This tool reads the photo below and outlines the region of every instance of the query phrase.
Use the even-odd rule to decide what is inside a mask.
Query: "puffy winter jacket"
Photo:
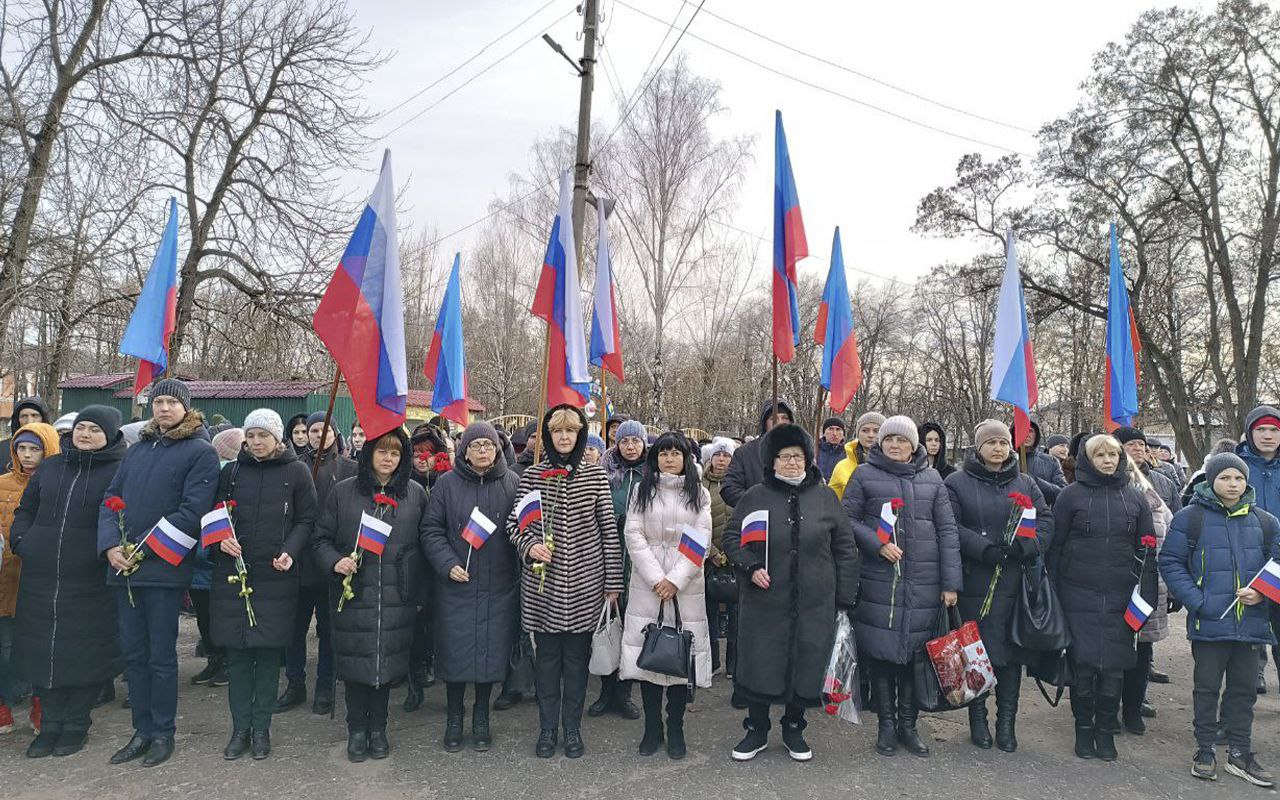
[[[855,439],[844,443],[845,458],[836,465],[828,482],[829,487],[834,491],[838,499],[842,499],[849,481],[865,454],[857,440]]]
[[[9,467],[0,477],[0,536],[3,540],[3,552],[0,562],[0,617],[14,617],[22,566],[21,558],[14,556],[11,545],[11,529],[16,511],[32,476],[18,467],[12,438],[8,443],[11,459]],[[56,456],[59,451],[59,442],[57,434],[53,427],[45,423],[32,423],[19,429],[15,433],[29,432],[39,437],[43,445],[45,458]]]
[[[838,463],[844,459],[845,455],[844,443],[832,445],[823,438],[818,441],[816,463],[824,480],[829,481],[834,470]]]
[[[1269,558],[1280,558],[1280,526],[1275,517],[1255,505],[1252,488],[1234,509],[1228,511],[1207,485],[1201,484],[1195,492],[1191,504],[1175,515],[1159,557],[1160,570],[1170,593],[1187,609],[1187,637],[1197,641],[1238,641],[1256,644],[1276,644],[1269,617],[1269,600],[1252,607],[1237,603],[1232,612],[1222,616],[1235,599],[1236,591],[1257,575]],[[1193,551],[1188,543],[1195,527],[1201,530]]]

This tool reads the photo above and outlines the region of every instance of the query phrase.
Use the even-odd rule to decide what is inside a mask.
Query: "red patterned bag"
[[[978,630],[976,622],[970,620],[958,628],[926,643],[925,649],[936,673],[941,691],[947,702],[953,706],[959,707],[981,696],[992,689],[996,682],[993,667]]]

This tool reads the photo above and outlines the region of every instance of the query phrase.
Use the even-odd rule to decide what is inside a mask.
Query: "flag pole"
[[[772,420],[772,426],[776,427],[778,420],[778,361],[775,353],[772,357],[772,408],[771,412]]]
[[[607,371],[602,357],[601,366],[601,375],[600,379],[601,385],[601,439],[605,441],[606,451],[610,444],[607,439],[608,433],[607,428],[609,415],[608,410],[609,406],[608,402],[607,387]]]
[[[325,441],[331,426],[331,420],[335,405],[337,392],[342,378],[340,366],[335,363],[335,371],[333,380],[330,390],[326,414],[324,420],[319,448],[311,470],[313,483],[317,478],[319,467],[323,456]]]
[[[814,434],[815,460],[819,441],[822,435],[821,425],[823,416],[822,411],[826,392],[820,381],[817,390],[817,400],[814,418]]]
[[[546,395],[548,383],[548,377],[550,350],[550,340],[549,329],[550,323],[547,323],[548,327],[544,348],[537,416],[535,431],[534,454],[534,464],[540,463],[542,452],[542,427],[547,408],[546,403]]]
[[[471,556],[474,551],[474,546],[469,544],[469,548],[466,561],[466,565],[464,567],[464,571],[469,573],[469,565],[471,558]]]
[[[1240,598],[1236,597],[1219,618],[1221,620],[1240,602]],[[1243,588],[1251,588],[1252,583],[1266,570],[1266,563],[1251,580],[1245,584]]]

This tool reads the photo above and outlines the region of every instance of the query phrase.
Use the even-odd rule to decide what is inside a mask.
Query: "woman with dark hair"
[[[318,517],[313,542],[316,559],[330,576],[330,616],[337,677],[345,682],[348,736],[347,755],[352,763],[389,755],[386,727],[390,685],[406,676],[423,567],[419,544],[426,531],[426,492],[410,480],[409,439],[399,427],[370,442],[361,450],[356,477],[343,480],[331,491]],[[365,513],[392,526],[381,551],[356,546]],[[344,600],[344,579],[349,576],[350,597]]]
[[[623,586],[622,555],[607,479],[600,466],[581,463],[588,435],[586,417],[580,409],[565,403],[549,408],[542,425],[543,460],[523,473],[516,495],[516,505],[506,522],[509,536],[527,568],[521,573],[521,612],[523,629],[533,633],[536,645],[535,672],[540,728],[535,753],[540,759],[553,756],[560,727],[563,722],[565,756],[578,759],[586,752],[580,729],[587,684],[591,639],[604,602],[616,602]],[[520,517],[521,504],[535,492],[540,496],[541,518]]]
[[[746,735],[732,751],[733,760],[748,761],[767,747],[771,705],[784,705],[782,740],[792,760],[809,761],[813,754],[803,736],[805,709],[821,705],[824,673],[834,644],[837,612],[853,609],[859,588],[858,553],[849,522],[833,492],[827,488],[815,463],[812,439],[798,425],[786,424],[773,427],[760,445],[765,480],[743,493],[723,533],[724,551],[739,572],[739,633],[737,663],[734,675],[735,693],[747,702]]]
[[[285,427],[288,443],[297,456],[304,457],[310,449],[308,433],[308,413],[301,413],[295,415],[288,420]]]
[[[706,688],[711,685],[711,664],[702,563],[711,541],[710,495],[701,483],[687,437],[673,430],[662,434],[648,452],[646,470],[629,504],[624,535],[631,563],[628,603],[625,616],[620,678],[640,681],[646,728],[638,749],[641,756],[653,755],[664,741],[662,699],[665,686],[667,699],[666,745],[669,758],[680,759],[686,755],[683,722],[691,681]],[[689,681],[641,669],[637,663],[644,640],[644,628],[660,619],[674,623],[677,612],[684,629],[694,633],[694,672]]]
[[[927,456],[927,463],[937,471],[943,480],[958,470],[948,462],[946,433],[939,423],[928,421],[918,427],[918,437],[921,444],[925,447]]]

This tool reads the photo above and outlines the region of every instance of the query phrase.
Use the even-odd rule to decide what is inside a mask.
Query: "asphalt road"
[[[314,717],[306,706],[276,717],[273,726],[273,755],[264,761],[225,762],[220,755],[230,730],[224,690],[189,686],[188,680],[204,663],[194,657],[195,621],[183,618],[177,750],[171,762],[156,769],[109,765],[106,760],[130,735],[129,713],[116,703],[98,710],[87,748],[72,757],[29,760],[23,754],[32,734],[26,725],[0,739],[0,792],[5,800],[55,800],[59,798],[307,798],[602,798],[838,798],[1096,798],[1100,800],[1258,797],[1267,794],[1222,771],[1225,755],[1219,752],[1219,781],[1211,785],[1191,778],[1190,650],[1181,635],[1157,645],[1156,664],[1172,674],[1172,684],[1152,687],[1151,698],[1160,711],[1144,737],[1119,736],[1120,760],[1110,764],[1076,759],[1072,753],[1072,722],[1066,705],[1052,710],[1031,683],[1023,686],[1018,752],[981,751],[968,744],[966,714],[922,715],[921,722],[934,753],[926,760],[903,754],[888,759],[873,753],[874,719],[859,727],[815,714],[806,735],[816,757],[803,765],[788,760],[775,723],[770,748],[750,763],[733,763],[728,754],[741,735],[741,713],[728,706],[729,684],[721,677],[709,691],[700,691],[686,721],[690,755],[678,763],[661,754],[643,759],[635,751],[643,723],[611,717],[584,721],[587,755],[579,760],[534,758],[531,750],[537,732],[536,707],[530,702],[493,716],[494,748],[486,753],[445,753],[439,744],[445,711],[443,686],[430,688],[423,709],[408,715],[399,708],[405,690],[394,690],[389,733],[393,751],[387,760],[348,764],[340,699],[337,719]],[[1259,698],[1253,743],[1262,762],[1280,773],[1280,693],[1271,667],[1271,692]]]

